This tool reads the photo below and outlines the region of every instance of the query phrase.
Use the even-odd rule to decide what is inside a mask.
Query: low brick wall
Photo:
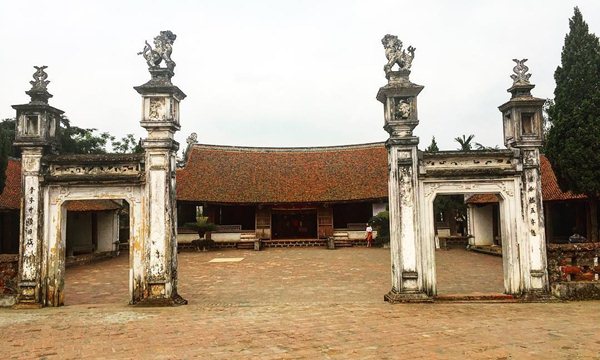
[[[4,303],[3,298],[7,297],[11,297],[16,295],[17,280],[18,274],[18,255],[8,255],[0,254],[0,299],[0,303]]]
[[[600,299],[600,267],[599,263],[600,253],[600,243],[580,243],[576,244],[548,244],[547,248],[548,258],[548,267],[551,290],[554,295],[562,299],[573,300]]]

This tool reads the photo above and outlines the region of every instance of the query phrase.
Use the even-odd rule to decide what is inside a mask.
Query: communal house
[[[308,245],[322,244],[325,238],[336,235],[341,238],[358,240],[364,238],[365,223],[374,215],[386,209],[387,193],[387,152],[383,143],[322,147],[296,148],[262,148],[191,144],[187,149],[185,166],[177,171],[178,222],[182,239],[186,231],[184,224],[196,221],[196,216],[203,214],[211,222],[218,225],[212,236],[215,240],[234,240],[246,237],[257,237],[265,246]]]

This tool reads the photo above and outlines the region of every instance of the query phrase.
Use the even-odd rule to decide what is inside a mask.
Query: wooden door
[[[271,208],[257,208],[256,213],[256,236],[261,239],[271,239]]]
[[[317,210],[318,230],[318,238],[325,238],[333,236],[333,210],[330,206],[326,208],[320,208]]]

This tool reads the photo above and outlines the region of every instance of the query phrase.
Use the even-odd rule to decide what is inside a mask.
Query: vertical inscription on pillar
[[[37,188],[37,181],[32,177],[27,176],[25,180],[24,207],[23,215],[24,213],[23,240],[23,258],[22,281],[35,281],[36,277],[36,261],[37,235],[37,213],[38,209]]]

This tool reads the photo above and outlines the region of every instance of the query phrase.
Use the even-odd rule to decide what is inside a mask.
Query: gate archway
[[[422,190],[420,218],[422,243],[424,247],[422,255],[424,290],[430,296],[437,296],[437,277],[435,263],[435,239],[433,201],[439,195],[473,194],[492,193],[499,195],[501,199],[500,204],[500,226],[502,235],[503,273],[505,294],[519,294],[526,286],[521,282],[525,280],[522,276],[521,271],[528,266],[527,262],[521,264],[522,260],[519,249],[526,245],[521,242],[515,231],[519,227],[517,220],[520,207],[515,196],[515,189],[517,185],[513,179],[509,179],[493,181],[487,180],[476,180],[439,181],[422,181]]]
[[[134,88],[142,97],[142,118],[140,125],[149,132],[143,142],[144,154],[56,155],[62,111],[49,105],[47,100],[53,96],[47,90],[45,66],[36,67],[32,89],[27,92],[31,99],[30,103],[12,106],[17,110],[17,129],[14,145],[22,150],[22,177],[19,282],[18,306],[59,306],[63,304],[66,213],[64,201],[76,200],[124,199],[130,204],[131,248],[129,296],[131,304],[173,305],[188,303],[177,294],[177,255],[176,232],[175,177],[177,143],[174,139],[175,132],[179,130],[179,103],[187,96],[171,82],[175,64],[170,58],[175,35],[168,31],[163,31],[153,40],[158,49],[152,49],[148,43],[144,53],[152,77],[148,82]],[[166,67],[159,67],[162,60],[166,61]]]
[[[542,108],[545,100],[533,97],[530,92],[534,85],[530,84],[524,60],[518,60],[512,76],[513,84],[508,90],[512,95],[510,100],[498,108],[502,113],[505,150],[488,149],[484,151],[456,151],[425,153],[418,151],[419,138],[412,134],[418,124],[417,97],[424,87],[411,82],[409,78],[415,48],[409,47],[409,53],[401,49],[401,43],[396,36],[386,35],[382,40],[389,62],[384,68],[388,83],[379,89],[377,99],[384,104],[385,129],[390,135],[386,145],[388,150],[391,272],[392,288],[385,298],[389,302],[431,301],[437,290],[436,283],[433,229],[433,200],[437,194],[478,193],[500,194],[501,204],[504,259],[504,290],[509,294],[527,296],[540,296],[548,292],[548,281],[539,160],[539,151],[543,143]],[[399,70],[391,70],[396,64]]]

